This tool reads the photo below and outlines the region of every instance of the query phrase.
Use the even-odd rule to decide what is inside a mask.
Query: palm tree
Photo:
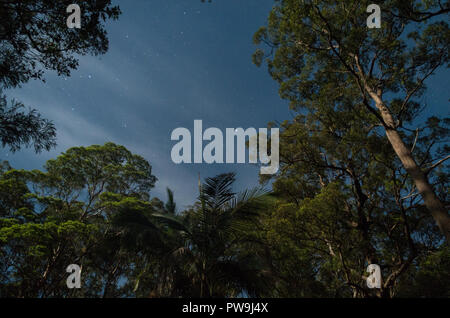
[[[205,183],[199,186],[200,193],[198,202],[190,209],[180,214],[176,214],[176,206],[172,190],[167,189],[168,197],[166,204],[155,201],[151,208],[138,209],[126,208],[119,211],[114,218],[114,223],[121,238],[132,254],[139,254],[136,260],[134,278],[129,283],[135,295],[152,295],[152,297],[232,297],[241,294],[256,296],[266,287],[267,276],[261,259],[257,254],[249,234],[259,223],[259,213],[265,205],[266,192],[257,190],[245,191],[237,195],[231,191],[235,178],[235,173],[227,173],[205,179]]]
[[[153,215],[170,228],[176,230],[182,238],[182,245],[178,247],[170,254],[178,265],[177,273],[174,282],[174,289],[182,292],[185,296],[208,297],[232,297],[244,293],[250,295],[257,296],[264,287],[266,281],[261,260],[248,247],[251,243],[247,232],[258,225],[258,214],[264,206],[265,192],[257,190],[245,191],[238,195],[232,192],[232,185],[235,180],[235,173],[225,173],[212,178],[207,178],[204,184],[200,186],[199,201],[189,210],[182,215],[170,216],[166,214]]]
[[[174,195],[173,191],[169,188],[166,188],[168,199],[164,207],[166,212],[172,215],[175,215],[176,213],[176,204],[174,200]]]

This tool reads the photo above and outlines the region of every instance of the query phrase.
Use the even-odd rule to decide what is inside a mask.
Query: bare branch
[[[450,155],[447,155],[446,157],[440,160],[431,166],[427,168],[426,173],[427,174],[428,174],[434,169],[447,160],[450,159]]]

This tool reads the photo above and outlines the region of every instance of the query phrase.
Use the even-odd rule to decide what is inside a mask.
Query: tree
[[[180,233],[182,239],[171,254],[178,264],[172,284],[175,291],[182,292],[181,296],[212,297],[234,297],[244,292],[254,296],[261,294],[267,286],[267,278],[264,273],[261,259],[245,244],[250,242],[247,232],[258,223],[258,215],[264,205],[264,195],[256,190],[244,192],[238,195],[234,194],[231,188],[235,178],[234,173],[226,173],[211,178],[207,178],[200,191],[199,202],[193,207],[180,216],[155,215],[159,220]]]
[[[347,129],[330,130],[328,125],[318,126],[300,116],[295,123],[283,123],[281,151],[281,173],[274,181],[274,195],[254,190],[235,194],[232,190],[235,174],[223,174],[206,180],[200,187],[200,195],[195,205],[178,213],[171,213],[176,198],[169,196],[165,205],[160,199],[149,197],[156,180],[147,161],[121,146],[110,143],[70,149],[45,165],[45,170],[15,170],[5,162],[0,164],[0,296],[15,297],[235,297],[244,295],[270,297],[388,297],[399,296],[432,297],[446,291],[449,254],[435,225],[416,195],[403,196],[402,191],[411,191],[413,186],[385,138],[372,136],[367,146],[360,142],[365,139],[365,125],[355,126],[353,116],[336,113],[330,120],[348,122]],[[363,277],[368,262],[380,263],[383,275],[383,287],[379,293],[367,289]],[[66,268],[70,263],[82,266],[81,289],[73,290],[66,288]],[[442,193],[448,189],[448,179],[443,175],[437,187]],[[419,139],[415,147],[424,148],[423,141]]]
[[[16,87],[33,79],[43,79],[44,69],[54,70],[60,75],[70,76],[70,71],[77,67],[78,63],[77,59],[74,55],[97,54],[104,54],[108,48],[107,34],[103,23],[108,19],[117,19],[120,13],[119,6],[112,6],[110,0],[94,1],[80,1],[82,27],[78,29],[69,29],[66,24],[67,15],[66,10],[69,5],[78,1],[67,0],[57,1],[43,0],[33,1],[29,0],[25,1],[12,0],[0,2],[0,48],[2,57],[0,63],[0,83],[7,88]]]
[[[443,247],[421,259],[417,266],[416,266],[409,271],[409,278],[400,284],[398,293],[400,297],[415,297],[446,298],[450,297],[450,291],[448,287],[450,283],[450,253],[448,245]]]
[[[197,296],[202,297],[235,296],[243,292],[253,296],[267,291],[267,279],[261,257],[255,253],[247,233],[258,224],[258,214],[265,202],[257,191],[247,191],[238,196],[231,192],[234,174],[225,174],[207,179],[202,188],[199,202],[193,208],[178,214],[174,213],[175,201],[171,190],[166,204],[155,198],[149,198],[156,179],[151,173],[151,165],[140,156],[132,154],[122,146],[108,143],[102,146],[77,147],[69,149],[55,159],[47,161],[44,171],[29,171],[12,169],[7,163],[0,164],[0,296],[16,297],[162,297]],[[67,274],[65,270],[70,263],[82,266],[82,290],[69,290],[65,284]]]
[[[271,54],[265,55],[264,51],[258,49],[253,60],[259,65],[266,55],[270,73],[280,84],[280,95],[289,100],[293,109],[305,109],[310,113],[325,114],[330,110],[338,108],[352,96],[350,111],[369,114],[372,119],[369,125],[373,127],[372,134],[384,132],[393,150],[414,183],[415,188],[443,234],[450,242],[450,218],[446,206],[447,198],[439,198],[431,180],[434,170],[448,159],[448,145],[437,136],[429,141],[429,148],[423,156],[414,153],[414,137],[422,109],[419,101],[425,90],[425,81],[440,67],[447,65],[449,60],[448,52],[450,33],[447,21],[450,3],[434,0],[425,2],[412,0],[408,1],[393,0],[380,2],[383,15],[381,29],[368,29],[366,25],[366,7],[374,1],[355,1],[309,0],[305,1],[281,0],[273,9],[269,17],[268,25],[257,32],[254,39],[257,44],[263,42],[271,48]]]
[[[418,261],[441,247],[442,237],[433,224],[433,220],[421,203],[418,195],[414,193],[414,186],[388,142],[381,134],[371,134],[372,129],[369,125],[374,119],[368,114],[352,107],[353,96],[348,95],[338,108],[330,109],[324,100],[322,112],[297,115],[293,121],[287,121],[281,124],[280,143],[280,173],[274,177],[273,188],[279,200],[264,218],[266,226],[263,235],[271,248],[269,253],[273,269],[278,278],[278,291],[283,295],[289,295],[289,290],[296,286],[298,295],[312,295],[354,297],[392,297],[398,295],[398,287]],[[376,293],[368,289],[363,278],[367,266],[373,263],[381,265],[383,281],[382,288]],[[416,141],[415,151],[419,154],[427,152],[429,136],[435,135],[434,124],[430,123]],[[445,197],[449,183],[448,175],[436,172],[435,187],[440,197]]]
[[[0,139],[3,147],[9,146],[10,151],[16,151],[23,145],[28,146],[33,144],[35,151],[47,150],[56,145],[56,131],[54,125],[51,121],[45,119],[35,110],[29,110],[28,113],[21,110],[25,107],[22,103],[13,100],[11,106],[8,106],[6,96],[0,94]]]
[[[43,0],[9,0],[0,2],[0,112],[0,135],[3,146],[8,145],[13,152],[21,147],[33,144],[36,151],[46,150],[55,145],[55,128],[51,122],[42,118],[36,110],[32,110],[27,114],[18,111],[22,106],[19,102],[13,102],[9,107],[1,93],[1,89],[18,87],[32,79],[44,80],[44,70],[54,70],[59,75],[69,76],[71,71],[77,68],[78,62],[76,55],[83,55],[90,54],[97,55],[106,53],[108,49],[108,40],[104,22],[109,19],[117,19],[120,14],[119,6],[112,6],[110,0],[92,1],[81,1],[63,0],[59,1]],[[66,24],[68,4],[79,2],[82,8],[81,13],[82,29],[69,29]]]
[[[166,189],[167,193],[168,199],[164,207],[166,212],[170,214],[175,215],[176,213],[176,204],[174,200],[174,194],[172,190],[168,188]]]
[[[45,173],[38,170],[28,171],[11,169],[5,164],[0,170],[0,263],[2,275],[0,279],[0,294],[17,297],[110,296],[118,296],[123,295],[117,286],[119,278],[130,271],[138,256],[129,252],[129,233],[123,233],[115,224],[119,209],[125,209],[142,212],[153,210],[149,198],[156,179],[151,173],[151,165],[140,156],[131,154],[126,148],[110,143],[101,146],[79,147],[70,149],[56,159],[47,161]],[[73,263],[83,265],[83,284],[87,287],[80,291],[69,290],[65,285],[66,273],[64,268]]]

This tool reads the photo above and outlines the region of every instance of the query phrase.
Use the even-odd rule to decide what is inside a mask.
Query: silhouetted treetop
[[[42,79],[44,69],[56,70],[59,75],[70,75],[70,71],[78,66],[78,61],[74,54],[91,54],[96,55],[105,53],[108,49],[108,39],[104,24],[108,19],[117,19],[121,12],[118,6],[112,6],[110,0],[88,1],[61,0],[57,1],[46,0],[0,0],[0,84],[6,88],[15,87],[32,79]],[[69,15],[66,10],[71,3],[78,3],[81,8],[81,21],[82,25],[80,29],[71,29],[67,27],[66,22]]]
[[[23,145],[28,146],[33,145],[36,152],[47,150],[56,145],[56,130],[54,124],[50,121],[44,118],[34,109],[24,110],[24,105],[18,101],[12,100],[11,105],[9,105],[5,96],[0,93],[0,142],[3,147],[8,146],[10,151],[14,152],[20,149]]]

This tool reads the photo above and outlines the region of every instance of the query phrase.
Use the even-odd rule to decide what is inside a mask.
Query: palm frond
[[[175,215],[176,213],[176,204],[174,200],[174,195],[173,191],[169,188],[166,188],[168,199],[165,205],[165,210],[170,214]]]
[[[236,195],[232,191],[232,185],[235,180],[235,173],[224,173],[211,178],[207,178],[201,188],[200,200],[205,203],[208,208],[212,210],[218,210],[231,199]]]
[[[178,231],[187,232],[185,233],[190,233],[189,227],[185,225],[182,219],[176,216],[160,214],[158,213],[154,213],[153,215],[152,213],[152,217],[162,224],[166,225],[169,227]]]

